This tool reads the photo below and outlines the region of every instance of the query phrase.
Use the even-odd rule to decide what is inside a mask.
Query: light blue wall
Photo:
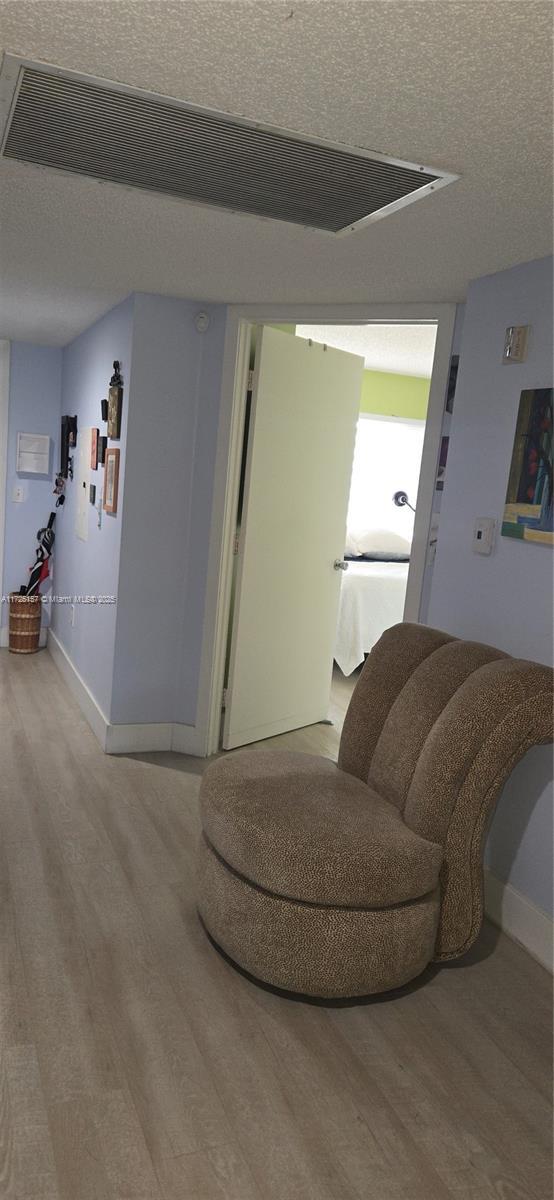
[[[135,296],[132,377],[120,571],[114,677],[111,718],[114,723],[195,722],[200,648],[202,632],[210,516],[225,319],[225,309],[201,305],[211,318],[207,333],[198,333],[193,322],[199,303],[148,295]]]
[[[469,289],[448,460],[447,484],[443,495],[437,552],[427,622],[458,635],[491,643],[511,653],[551,664],[552,658],[553,549],[499,537],[493,554],[489,558],[472,553],[472,534],[475,517],[493,517],[501,524],[520,394],[523,389],[553,386],[552,258],[539,260],[475,281]],[[495,876],[511,884],[545,911],[552,913],[552,748],[540,747],[530,752],[514,773],[498,805],[488,843],[488,862]],[[505,329],[510,324],[531,324],[528,358],[524,364],[501,364]]]
[[[76,535],[77,482],[67,482],[65,507],[58,512],[56,548],[56,592],[60,595],[116,595],[117,605],[76,605],[73,627],[70,604],[53,607],[53,631],[108,721],[118,724],[177,722],[195,724],[225,323],[224,307],[201,305],[212,321],[206,334],[198,334],[194,322],[199,303],[139,294],[119,305],[62,351],[61,402],[52,385],[57,435],[61,413],[77,414],[79,431],[95,425],[105,434],[100,411],[115,357],[121,361],[124,383],[122,425],[120,447],[119,503],[117,515],[102,514],[102,527],[98,530],[96,509],[88,505],[88,541],[82,542]],[[104,470],[89,471],[88,481],[102,486]]]
[[[66,501],[57,523],[55,570],[56,592],[61,595],[117,595],[122,524],[121,505],[125,479],[125,456],[130,398],[132,391],[130,372],[131,364],[134,300],[130,298],[112,310],[64,349],[62,367],[62,413],[78,416],[78,431],[93,426],[105,435],[107,426],[101,422],[100,401],[106,396],[114,359],[120,359],[124,382],[121,439],[108,444],[120,447],[119,504],[117,515],[102,514],[102,527],[98,530],[96,509],[88,504],[88,541],[81,541],[76,534],[77,481],[67,481]],[[55,605],[51,627],[107,719],[110,718],[117,609],[114,605],[76,605],[75,626],[71,627],[71,610],[69,605]],[[89,473],[89,481],[99,488],[103,483],[103,467]]]
[[[45,526],[55,505],[53,470],[57,468],[59,457],[60,427],[60,388],[62,355],[60,349],[15,342],[10,347],[10,385],[8,431],[5,541],[3,593],[15,590],[28,581],[28,568],[34,563],[37,530]],[[42,433],[51,438],[50,467],[48,478],[16,475],[16,444],[18,432]],[[19,484],[23,487],[25,497],[23,503],[15,503],[12,499],[13,488]],[[8,623],[8,607],[5,603],[2,607],[2,624]],[[49,618],[49,608],[45,606],[42,622],[47,623]]]

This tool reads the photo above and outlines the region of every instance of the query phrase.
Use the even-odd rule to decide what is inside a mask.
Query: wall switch
[[[484,555],[490,555],[494,547],[497,523],[495,519],[489,518],[478,518],[475,523],[473,537],[472,549],[476,553]]]
[[[14,485],[12,492],[12,501],[15,503],[20,503],[24,501],[25,497],[24,487],[21,485]]]
[[[506,328],[503,356],[502,363],[521,363],[525,361],[527,356],[527,348],[530,326],[528,325],[522,325],[520,326],[510,326]]]

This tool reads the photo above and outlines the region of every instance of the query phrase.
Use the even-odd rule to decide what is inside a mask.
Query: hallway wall
[[[5,595],[28,581],[29,567],[34,563],[37,531],[46,525],[56,499],[53,494],[54,477],[59,461],[60,427],[60,397],[62,352],[59,348],[15,342],[10,346],[10,377],[7,454],[5,539],[2,591]],[[18,432],[47,434],[51,439],[49,471],[47,476],[17,475],[16,470],[16,445]],[[23,502],[13,502],[13,488],[22,486],[24,497]],[[1,621],[2,626],[8,625],[8,605],[3,603]],[[44,605],[43,623],[48,624],[50,617],[50,606]]]
[[[460,364],[452,422],[447,475],[441,511],[437,552],[427,622],[460,636],[488,642],[515,655],[551,664],[553,652],[552,608],[553,594],[553,556],[551,548],[499,536],[521,389],[552,386],[552,260],[547,257],[476,281],[470,286],[466,308]],[[547,913],[552,913],[552,747],[539,747],[530,752],[512,775],[497,809],[488,842],[488,862],[495,876],[508,883]],[[527,360],[521,364],[503,365],[502,354],[506,326],[514,324],[532,325]],[[472,553],[472,531],[476,517],[494,517],[498,523],[497,545],[489,558]]]

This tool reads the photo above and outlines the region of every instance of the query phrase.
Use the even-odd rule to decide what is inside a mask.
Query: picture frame
[[[108,441],[107,436],[100,436],[98,439],[98,462],[100,465],[104,465],[105,459],[105,455],[107,447]]]
[[[99,430],[93,427],[91,430],[91,443],[90,466],[92,470],[96,470],[98,466],[98,452]]]
[[[449,443],[449,436],[447,435],[441,438],[441,443],[438,468],[437,470],[436,487],[436,491],[443,491],[446,478],[446,471]]]
[[[449,375],[446,398],[445,411],[451,415],[453,411],[459,366],[459,355],[452,355],[450,362]]]
[[[119,448],[108,447],[105,454],[104,473],[103,504],[103,509],[108,513],[113,514],[117,514],[119,468],[120,452]]]
[[[501,531],[502,536],[522,542],[554,546],[553,430],[554,422],[554,388],[548,387],[522,390],[520,395]]]
[[[114,367],[114,372],[110,380],[108,392],[108,401],[107,432],[108,438],[117,440],[120,438],[123,390],[123,382],[120,370],[120,365],[119,360],[115,360],[113,365]]]

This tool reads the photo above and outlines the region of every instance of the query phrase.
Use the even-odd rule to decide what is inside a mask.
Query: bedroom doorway
[[[409,572],[436,337],[436,324],[411,324],[348,326],[296,326],[296,335],[363,354],[364,366],[347,513],[344,557],[346,569],[342,575],[334,656],[334,682],[338,671],[347,679],[358,669],[385,629],[404,619]]]
[[[270,325],[292,344],[303,340],[295,336],[309,320],[329,328],[428,325],[437,330],[410,557],[404,612],[405,620],[419,620],[422,589],[430,541],[435,488],[456,311],[453,304],[420,304],[368,305],[309,308],[305,306],[234,306],[228,312],[222,382],[221,408],[207,583],[206,615],[202,645],[195,738],[199,754],[214,754],[222,745],[222,710],[235,703],[229,614],[243,608],[243,588],[235,560],[243,551],[248,514],[248,463],[242,462],[252,331],[256,325],[262,333]],[[271,591],[262,596],[257,581],[263,577],[266,585],[279,554],[266,554],[265,568],[253,585],[259,601],[252,609],[254,631],[266,622],[264,634],[251,657],[255,669],[250,690],[257,719],[263,707],[256,702],[275,693],[272,663],[286,663],[290,678],[307,678],[301,657],[293,661],[288,644],[279,645],[271,615],[282,610]],[[262,728],[234,741],[233,745],[247,744],[314,721],[327,720],[324,710],[304,721],[295,704],[293,712],[281,714],[281,722],[260,721]],[[278,475],[288,495],[290,482],[288,472],[274,440],[265,475],[268,485]],[[334,559],[344,559],[347,499],[346,495],[341,540],[327,566],[336,582],[337,612],[340,594],[338,572],[333,571]],[[276,580],[297,580],[296,566],[290,557],[281,558]],[[269,427],[277,436],[283,415],[280,402],[271,409]],[[241,530],[237,539],[237,518],[242,466],[244,488]],[[335,624],[326,663],[329,685],[336,632]],[[338,354],[329,341],[319,345],[321,353]],[[255,521],[259,530],[263,512],[254,505]],[[299,396],[295,411],[303,412],[304,396]],[[294,512],[294,527],[302,507],[300,498]],[[256,429],[256,402],[249,430]],[[351,431],[353,448],[358,411]],[[288,432],[292,442],[299,441],[289,426]],[[266,651],[272,645],[274,658]],[[281,521],[280,535],[287,523]],[[348,687],[349,676],[342,680]]]
[[[257,327],[253,329],[237,507],[233,580],[226,661],[222,748],[230,749],[331,720],[335,724],[341,709],[335,700],[352,689],[337,678],[337,667],[345,679],[353,673],[385,629],[403,618],[436,331],[434,323],[420,325]]]

